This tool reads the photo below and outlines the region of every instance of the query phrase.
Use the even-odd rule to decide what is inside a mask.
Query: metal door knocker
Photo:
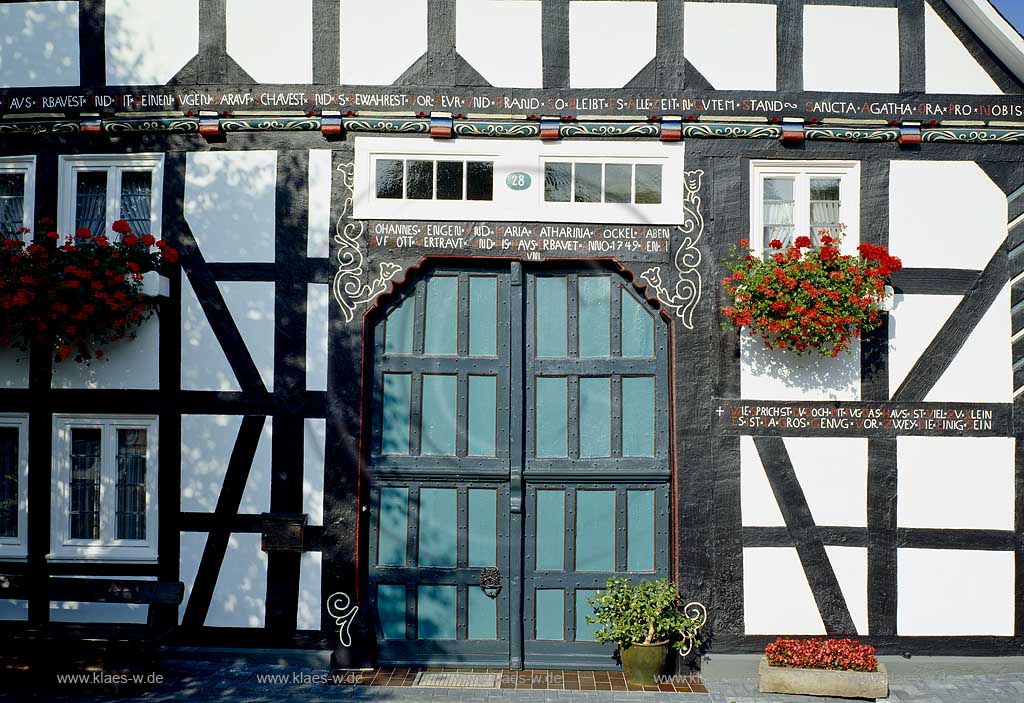
[[[480,576],[480,586],[486,596],[494,600],[500,593],[502,588],[500,571],[494,567],[489,567],[482,570]]]

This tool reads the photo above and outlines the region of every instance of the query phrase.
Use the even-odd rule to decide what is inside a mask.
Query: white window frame
[[[29,235],[19,237],[24,241],[29,241],[34,225],[35,183],[36,156],[32,155],[24,156],[0,157],[0,173],[4,174],[15,173],[24,175],[23,208],[23,226],[30,231]]]
[[[378,202],[391,202],[402,201],[451,203],[478,202],[489,203],[493,201],[494,183],[494,159],[483,157],[469,157],[449,156],[441,157],[426,155],[405,156],[382,154],[376,154],[371,157],[372,177],[375,183],[372,191],[374,200]],[[377,163],[382,160],[398,160],[403,162],[403,171],[402,198],[386,198],[378,197],[376,193],[376,179]],[[463,197],[456,199],[442,199],[437,197],[437,165],[441,162],[448,162],[463,163],[462,189]],[[469,162],[483,162],[492,164],[492,198],[488,200],[471,200],[466,197],[468,186],[468,166]],[[408,165],[410,161],[429,161],[432,165],[432,172],[431,176],[433,185],[432,195],[431,199],[421,198],[410,198],[406,195],[408,180]]]
[[[546,156],[542,158],[539,174],[541,185],[540,195],[544,207],[572,205],[579,207],[599,208],[608,206],[621,207],[657,208],[666,202],[665,183],[665,160],[622,157],[604,157],[598,156],[576,157],[568,156],[563,158]],[[598,202],[576,202],[575,197],[575,167],[579,164],[593,164],[601,166],[601,175],[600,192],[602,200]],[[549,201],[545,199],[544,179],[546,174],[546,165],[555,163],[567,163],[571,166],[570,201]],[[605,201],[605,169],[606,165],[630,165],[630,200],[625,203],[610,203]],[[636,166],[651,165],[661,167],[661,203],[636,203]]]
[[[154,416],[118,415],[55,415],[53,419],[53,468],[51,478],[51,552],[47,556],[48,560],[79,561],[113,561],[156,562],[158,539],[158,419]],[[70,539],[70,437],[72,428],[101,428],[100,523],[100,540]],[[116,438],[118,429],[143,429],[147,431],[146,475],[146,540],[119,540],[114,538],[116,526]]]
[[[77,190],[77,173],[82,172],[105,171],[107,175],[106,219],[103,234],[112,239],[118,236],[111,229],[113,222],[120,219],[121,177],[124,172],[151,172],[151,203],[150,214],[152,235],[157,239],[161,239],[162,205],[162,181],[164,153],[144,153],[138,154],[112,155],[108,154],[94,155],[61,155],[59,161],[59,185],[58,230],[62,235],[73,234],[76,230]]]
[[[28,504],[27,499],[28,493],[27,489],[29,462],[28,456],[29,448],[28,430],[29,426],[28,414],[0,413],[0,427],[8,428],[12,427],[18,429],[19,435],[18,458],[19,462],[18,475],[18,512],[17,535],[13,537],[6,537],[0,536],[0,560],[15,561],[24,561],[27,557]]]
[[[860,217],[859,213],[860,197],[860,161],[769,161],[755,160],[751,162],[750,181],[750,246],[755,255],[762,253],[769,245],[764,240],[763,200],[765,179],[777,177],[794,179],[795,236],[808,235],[810,231],[810,179],[822,177],[838,178],[840,182],[840,222],[846,225],[846,233],[841,245],[841,251],[846,254],[856,254],[859,239]]]

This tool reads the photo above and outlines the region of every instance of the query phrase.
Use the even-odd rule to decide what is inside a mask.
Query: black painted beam
[[[570,0],[541,0],[542,22],[541,26],[542,44],[543,88],[569,88],[569,16]]]
[[[900,62],[900,93],[923,93],[925,89],[925,21],[924,0],[897,0]]]
[[[777,0],[777,91],[803,91],[803,30],[804,4],[802,0]]]

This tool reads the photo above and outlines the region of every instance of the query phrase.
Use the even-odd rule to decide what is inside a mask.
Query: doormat
[[[501,674],[497,673],[430,672],[418,672],[412,687],[447,688],[471,688],[478,689],[499,687]]]

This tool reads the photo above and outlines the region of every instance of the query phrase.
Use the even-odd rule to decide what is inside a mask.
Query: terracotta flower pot
[[[656,685],[655,677],[664,672],[669,646],[667,642],[646,645],[642,644],[634,644],[627,647],[620,647],[620,653],[624,668],[626,681],[638,685]]]

